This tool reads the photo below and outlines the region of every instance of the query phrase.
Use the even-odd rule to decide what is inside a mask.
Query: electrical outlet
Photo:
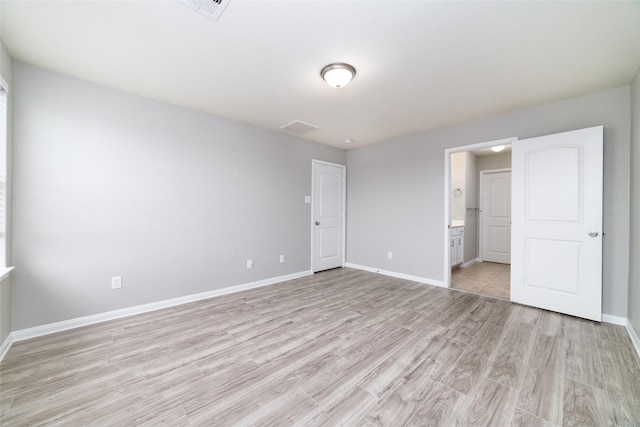
[[[280,263],[285,263],[285,255],[283,254],[281,255],[280,256]]]
[[[122,277],[120,276],[115,276],[111,278],[111,285],[112,289],[120,289],[122,286]]]
[[[252,269],[253,267],[253,259],[248,259],[246,264],[246,268],[248,269]]]
[[[393,253],[390,251],[388,251],[387,256],[388,259],[392,259],[393,257]]]

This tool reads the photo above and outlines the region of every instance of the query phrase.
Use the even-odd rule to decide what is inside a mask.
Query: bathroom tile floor
[[[471,292],[487,296],[510,300],[510,265],[490,262],[478,262],[466,268],[457,267],[452,270],[451,282],[452,288]]]

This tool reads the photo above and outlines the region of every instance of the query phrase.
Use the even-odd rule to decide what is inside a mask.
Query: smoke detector
[[[230,1],[231,0],[179,0],[184,4],[194,9],[208,17],[213,19],[217,21],[220,16]]]

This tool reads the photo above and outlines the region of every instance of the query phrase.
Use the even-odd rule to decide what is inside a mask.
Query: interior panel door
[[[513,142],[512,151],[512,169],[513,173],[511,297],[512,301],[593,320],[601,321],[602,305],[602,222],[603,126],[590,128]]]
[[[510,264],[511,260],[511,171],[506,171],[484,173],[482,179],[482,202],[481,206],[482,224],[481,257],[483,261]]]
[[[343,266],[344,261],[344,215],[345,167],[341,165],[336,165],[318,161],[314,161],[313,167],[313,271],[315,272]]]

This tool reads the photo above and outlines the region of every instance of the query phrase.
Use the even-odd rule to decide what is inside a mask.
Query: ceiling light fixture
[[[354,140],[350,138],[346,139],[344,141],[345,144],[350,144],[354,142]]]
[[[322,78],[331,86],[335,88],[341,88],[347,85],[355,75],[356,71],[354,67],[345,63],[333,63],[322,68],[321,73]]]
[[[503,145],[499,145],[497,146],[490,147],[493,152],[500,152],[504,150],[505,148],[505,146]]]

